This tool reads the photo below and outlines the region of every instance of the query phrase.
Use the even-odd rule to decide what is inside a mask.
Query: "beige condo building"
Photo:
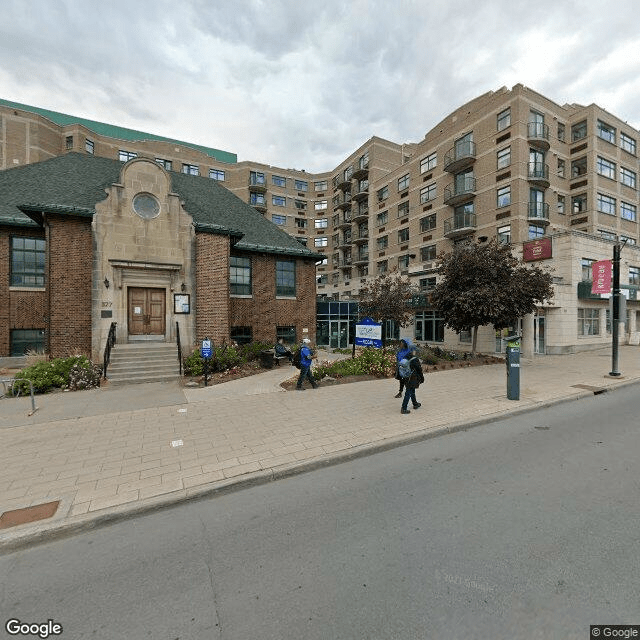
[[[0,101],[2,124],[0,167],[4,168],[78,150],[125,161],[139,155],[152,158],[166,169],[200,175],[216,180],[309,248],[327,257],[317,265],[317,293],[319,301],[355,301],[366,278],[396,270],[410,278],[421,295],[416,297],[415,322],[407,328],[388,327],[390,334],[453,348],[466,348],[471,336],[452,333],[429,305],[428,292],[437,283],[436,256],[462,242],[487,242],[493,238],[511,245],[518,256],[534,241],[545,247],[540,264],[553,268],[555,296],[530,317],[514,320],[514,328],[523,333],[523,353],[562,353],[602,346],[610,340],[610,317],[607,301],[590,294],[591,263],[611,257],[613,244],[623,241],[621,279],[628,300],[623,334],[630,343],[638,340],[639,321],[635,286],[640,284],[640,257],[638,223],[638,130],[596,105],[558,104],[521,84],[486,93],[459,107],[426,133],[420,142],[399,144],[373,136],[335,168],[319,174],[238,160],[231,153],[73,118],[34,108]],[[479,335],[479,348],[484,351],[500,350],[503,342],[486,326]]]

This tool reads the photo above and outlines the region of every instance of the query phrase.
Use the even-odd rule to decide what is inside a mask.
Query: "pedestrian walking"
[[[417,355],[417,350],[415,346],[412,346],[407,358],[409,362],[410,375],[404,380],[405,392],[401,409],[401,414],[409,414],[408,403],[411,400],[414,409],[418,409],[422,405],[417,401],[415,393],[420,384],[424,382],[424,377],[422,369],[422,365]]]
[[[304,380],[308,379],[314,389],[318,388],[318,386],[312,375],[311,370],[312,359],[316,356],[311,348],[309,339],[304,337],[302,346],[300,350],[300,372],[296,386],[296,390],[300,391],[305,390],[303,386]]]
[[[396,355],[397,362],[396,367],[396,373],[395,377],[399,382],[399,390],[395,397],[396,398],[402,397],[402,393],[404,388],[404,380],[400,374],[399,369],[400,361],[406,358],[410,352],[410,350],[413,345],[408,338],[400,340],[400,347]]]

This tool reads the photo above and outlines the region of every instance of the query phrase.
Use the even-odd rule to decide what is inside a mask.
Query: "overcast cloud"
[[[638,2],[629,0],[607,3],[594,0],[538,0],[534,3],[513,0],[365,0],[312,2],[308,0],[107,0],[2,0],[0,7],[0,97],[237,153],[238,158],[315,172],[329,171],[373,135],[399,142],[417,142],[448,113],[483,92],[522,83],[560,103],[599,104],[638,129],[640,125],[640,30],[637,25]]]

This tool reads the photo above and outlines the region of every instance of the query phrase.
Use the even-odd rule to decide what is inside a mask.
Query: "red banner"
[[[530,242],[523,243],[523,261],[527,262],[530,261],[534,261],[552,258],[552,242],[551,238],[543,238]]]
[[[612,285],[612,260],[603,260],[592,263],[592,294],[602,294],[611,293]]]

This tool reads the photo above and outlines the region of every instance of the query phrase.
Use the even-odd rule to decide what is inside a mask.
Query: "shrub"
[[[30,393],[30,386],[28,381],[31,381],[35,393],[45,393],[53,388],[72,388],[69,381],[73,380],[73,389],[91,388],[85,385],[98,386],[101,369],[95,365],[85,356],[74,356],[66,358],[57,358],[47,362],[40,362],[24,369],[16,376],[15,393]]]
[[[395,372],[396,362],[395,353],[392,351],[370,348],[365,348],[355,358],[340,360],[332,363],[328,362],[319,363],[313,367],[313,375],[320,379],[327,375],[333,377],[342,377],[350,375],[372,375],[376,377],[389,377],[393,376]]]
[[[209,362],[209,372],[224,372],[256,359],[261,351],[272,348],[272,344],[261,342],[253,342],[240,346],[223,344],[219,346],[214,346],[212,356]],[[184,374],[190,376],[200,376],[204,374],[204,360],[200,354],[200,349],[196,348],[191,354],[184,359]]]

